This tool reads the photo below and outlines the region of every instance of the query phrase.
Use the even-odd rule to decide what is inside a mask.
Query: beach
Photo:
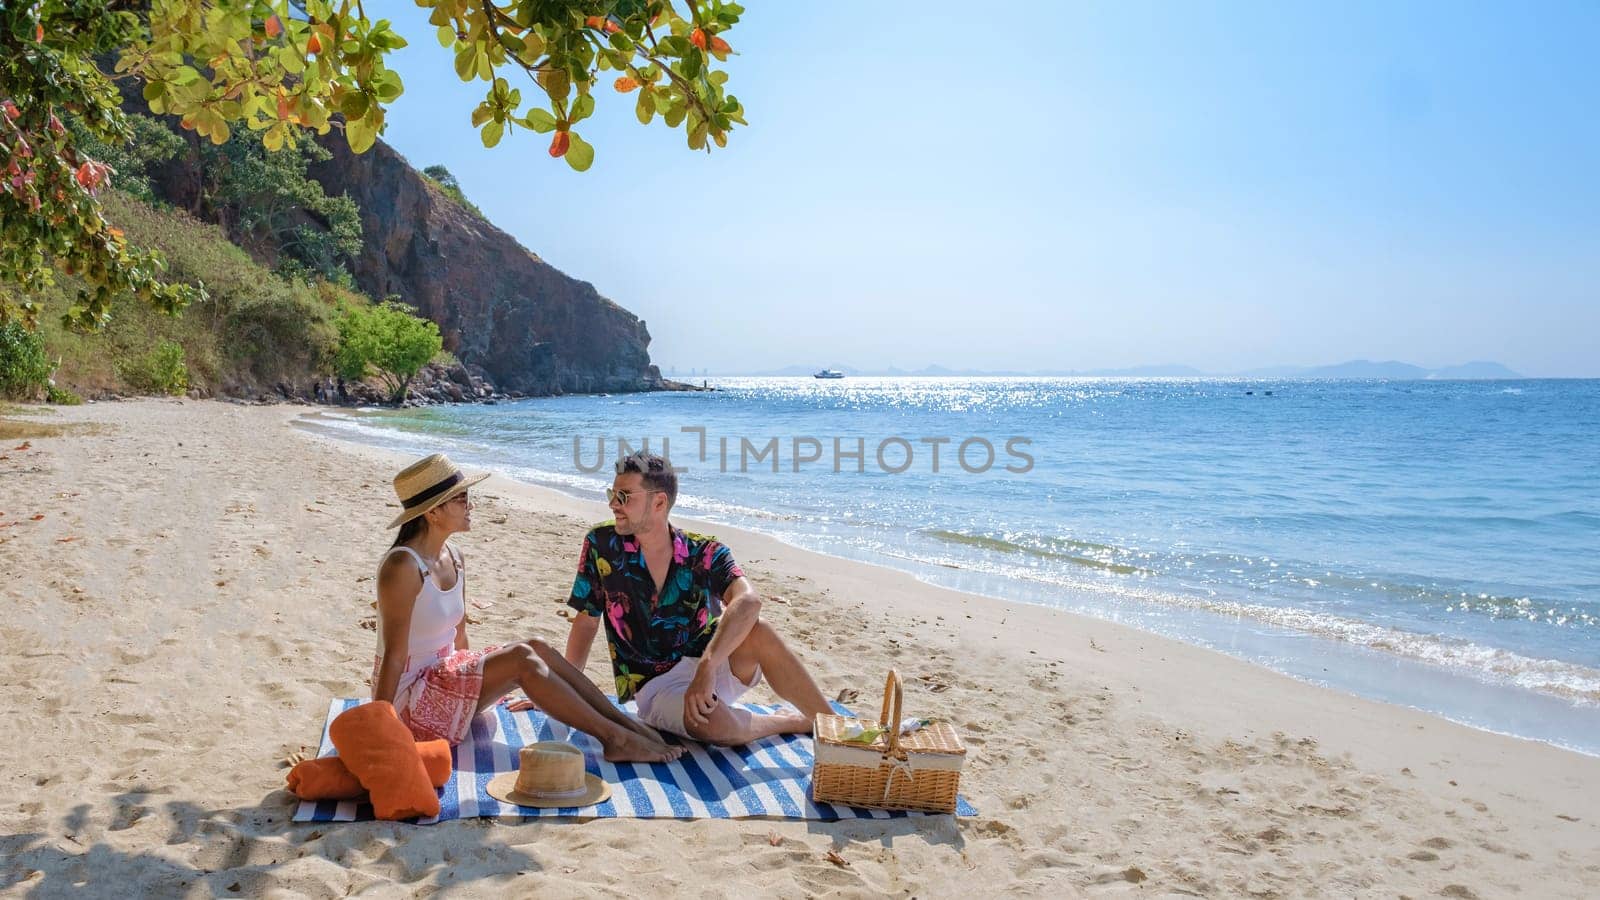
[[[832,696],[854,690],[857,711],[874,711],[890,666],[905,677],[907,713],[950,718],[970,746],[962,788],[980,815],[830,823],[764,820],[461,820],[423,827],[392,823],[290,824],[294,800],[283,788],[287,757],[314,750],[330,697],[366,696],[374,642],[373,573],[394,507],[390,478],[407,459],[294,428],[305,407],[146,399],[7,415],[0,452],[0,560],[6,563],[0,661],[6,723],[0,749],[15,765],[0,813],[0,891],[54,896],[77,893],[154,895],[539,894],[561,896],[636,894],[895,896],[1033,895],[1586,897],[1600,892],[1600,759],[1321,688],[1227,656],[1093,618],[935,588],[900,572],[800,550],[768,536],[715,526],[760,591],[783,598],[762,608]],[[565,602],[583,531],[608,515],[603,505],[496,476],[474,490],[474,531],[454,541],[468,559],[469,633],[475,646],[535,636],[564,645]],[[597,641],[586,672],[604,687],[611,682],[603,641]]]

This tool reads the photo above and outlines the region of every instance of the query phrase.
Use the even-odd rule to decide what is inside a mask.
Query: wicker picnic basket
[[[938,721],[908,735],[898,734],[902,713],[902,690],[898,672],[890,669],[878,724],[886,730],[869,744],[841,739],[851,718],[820,713],[816,718],[812,792],[812,800],[853,806],[952,813],[956,808],[960,774],[966,751],[958,734],[948,722]]]

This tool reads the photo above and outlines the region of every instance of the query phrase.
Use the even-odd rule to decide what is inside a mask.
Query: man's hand
[[[709,718],[720,702],[714,692],[714,677],[715,665],[706,658],[702,658],[698,665],[694,676],[685,692],[684,699],[684,725],[702,729],[709,724]]]

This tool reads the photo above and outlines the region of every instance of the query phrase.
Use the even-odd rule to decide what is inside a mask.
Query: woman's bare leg
[[[682,747],[669,747],[658,739],[651,740],[630,727],[615,721],[581,695],[563,678],[553,674],[531,644],[519,643],[502,648],[485,656],[482,686],[478,702],[480,711],[497,702],[506,692],[519,687],[549,715],[559,721],[596,737],[603,744],[605,758],[611,761],[669,761],[684,752]],[[606,708],[612,705],[601,696]]]
[[[659,732],[635,718],[629,716],[614,704],[579,670],[571,665],[564,656],[542,640],[531,638],[528,642],[553,674],[565,680],[577,694],[614,722],[637,732],[655,742],[664,743]]]

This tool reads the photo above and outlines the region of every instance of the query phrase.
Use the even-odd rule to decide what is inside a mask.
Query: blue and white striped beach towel
[[[440,815],[417,824],[481,816],[555,816],[669,818],[722,818],[767,817],[826,820],[862,818],[899,818],[920,813],[866,809],[811,802],[809,798],[813,740],[807,735],[776,736],[739,748],[718,748],[685,741],[688,751],[675,762],[643,764],[605,762],[598,740],[553,721],[539,711],[514,713],[498,704],[491,713],[477,716],[469,736],[454,749],[454,772],[442,790]],[[612,785],[612,796],[604,803],[586,808],[527,808],[494,800],[484,788],[496,773],[516,770],[519,747],[541,740],[566,741],[584,750],[587,769]],[[371,806],[364,801],[302,801],[291,819],[296,822],[335,822],[373,819]],[[337,698],[331,702],[327,721],[363,701]],[[335,753],[325,725],[318,756]],[[975,816],[977,811],[961,797],[956,815]],[[772,712],[776,708],[741,703],[754,712]]]

